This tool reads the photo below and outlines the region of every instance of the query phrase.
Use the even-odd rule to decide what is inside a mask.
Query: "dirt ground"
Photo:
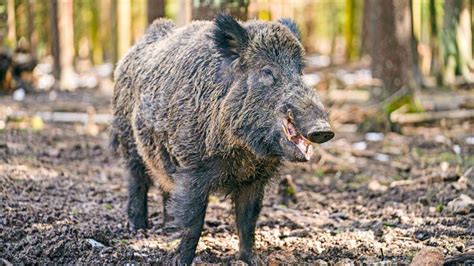
[[[292,263],[361,263],[390,262],[408,264],[419,249],[427,246],[438,247],[447,258],[467,251],[474,232],[474,209],[468,198],[474,198],[473,180],[474,172],[474,123],[470,121],[443,125],[436,124],[404,129],[404,134],[368,134],[345,131],[342,123],[334,141],[316,148],[318,155],[311,163],[285,165],[280,176],[290,178],[296,183],[296,201],[283,206],[278,191],[279,176],[268,189],[256,236],[256,251],[258,261],[269,264]],[[36,124],[35,120],[20,119],[8,122],[0,133],[0,264],[17,263],[139,263],[157,263],[167,261],[178,242],[176,234],[162,228],[161,198],[155,189],[149,195],[149,208],[151,227],[148,231],[132,232],[129,228],[125,212],[127,188],[123,167],[119,158],[109,150],[107,130],[101,126],[97,135],[88,131],[80,124]],[[211,197],[204,230],[198,247],[195,263],[237,263],[235,256],[238,246],[230,200],[218,195]],[[10,96],[0,97],[0,108],[29,115],[42,110],[86,111],[87,106],[94,106],[100,113],[109,111],[108,97],[101,98],[84,92],[79,94],[60,93],[53,102],[48,94],[29,96],[21,103],[12,101]]]

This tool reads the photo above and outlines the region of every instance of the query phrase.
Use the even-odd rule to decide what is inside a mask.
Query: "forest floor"
[[[257,260],[269,264],[292,263],[383,262],[409,263],[417,252],[425,246],[437,247],[447,257],[466,252],[474,234],[473,218],[474,178],[474,125],[472,121],[443,125],[436,124],[407,128],[402,133],[370,134],[336,128],[336,139],[315,149],[320,156],[307,164],[286,164],[280,176],[290,178],[296,183],[296,201],[282,206],[278,179],[268,188],[256,235],[256,248]],[[161,196],[155,188],[149,194],[149,209],[151,228],[146,231],[132,232],[129,228],[125,212],[127,185],[121,160],[109,150],[107,129],[102,125],[96,133],[80,124],[42,123],[33,119],[20,119],[7,123],[0,132],[0,265],[11,263],[93,263],[162,262],[168,259],[178,240],[175,234],[162,229]],[[197,249],[196,263],[237,263],[235,256],[238,246],[230,200],[218,195],[211,197],[203,233]],[[88,106],[94,106],[98,113],[109,113],[110,97],[100,97],[89,92],[80,91],[75,93],[59,93],[52,102],[49,94],[28,95],[23,102],[14,102],[9,95],[0,97],[0,107],[5,112],[18,112],[31,115],[38,111],[86,111]]]

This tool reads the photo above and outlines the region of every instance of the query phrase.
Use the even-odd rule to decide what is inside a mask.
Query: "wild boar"
[[[202,231],[209,193],[223,192],[231,196],[234,206],[240,243],[239,258],[248,263],[252,263],[252,252],[256,222],[261,209],[265,186],[276,174],[283,161],[305,162],[309,160],[312,152],[311,143],[323,143],[334,137],[322,103],[314,90],[303,83],[302,76],[304,51],[296,24],[292,20],[286,19],[275,22],[251,21],[243,23],[226,14],[220,14],[212,21],[196,21],[178,29],[171,21],[161,19],[154,22],[143,37],[132,47],[119,64],[115,73],[116,82],[113,100],[114,119],[111,131],[112,144],[120,150],[126,162],[129,174],[129,196],[127,212],[131,223],[135,229],[147,228],[147,193],[154,180],[164,193],[165,204],[183,234],[174,259],[177,264],[191,264]]]

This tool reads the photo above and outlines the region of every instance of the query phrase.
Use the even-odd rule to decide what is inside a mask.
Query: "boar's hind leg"
[[[128,165],[129,175],[128,199],[127,212],[129,220],[131,223],[134,230],[142,229],[146,229],[148,227],[147,214],[147,195],[149,188],[151,184],[151,180],[146,171],[145,167],[141,158],[137,154],[129,159]]]
[[[169,219],[170,221],[172,217],[169,216],[167,209],[168,201],[169,201],[170,193],[168,192],[162,191],[163,207],[162,205],[163,217],[162,226],[165,227],[167,221],[168,223]]]
[[[174,264],[183,265],[191,265],[194,257],[196,248],[202,231],[208,201],[209,185],[209,176],[203,173],[199,174],[194,173],[192,174],[179,174],[175,175],[175,188],[171,194],[169,207],[175,223],[181,230],[181,240],[174,258]]]
[[[232,198],[234,205],[236,217],[236,221],[239,237],[239,258],[243,261],[252,266],[252,252],[254,241],[256,222],[262,207],[262,203],[264,192],[263,193],[264,184],[259,183],[255,183],[239,188],[232,193]]]

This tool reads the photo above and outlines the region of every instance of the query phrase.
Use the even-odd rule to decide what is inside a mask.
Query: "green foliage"
[[[441,213],[444,209],[444,205],[442,203],[438,203],[436,206],[436,212]]]
[[[296,195],[296,191],[294,187],[290,186],[287,186],[286,189],[285,193],[287,194],[285,195],[292,196]]]
[[[320,178],[324,176],[325,175],[325,171],[321,169],[317,169],[319,170],[315,171],[315,175]]]
[[[424,111],[422,106],[419,100],[414,94],[410,93],[407,93],[395,98],[384,105],[383,108],[384,112],[388,115],[402,107],[406,108],[406,111],[410,113],[422,112]]]

